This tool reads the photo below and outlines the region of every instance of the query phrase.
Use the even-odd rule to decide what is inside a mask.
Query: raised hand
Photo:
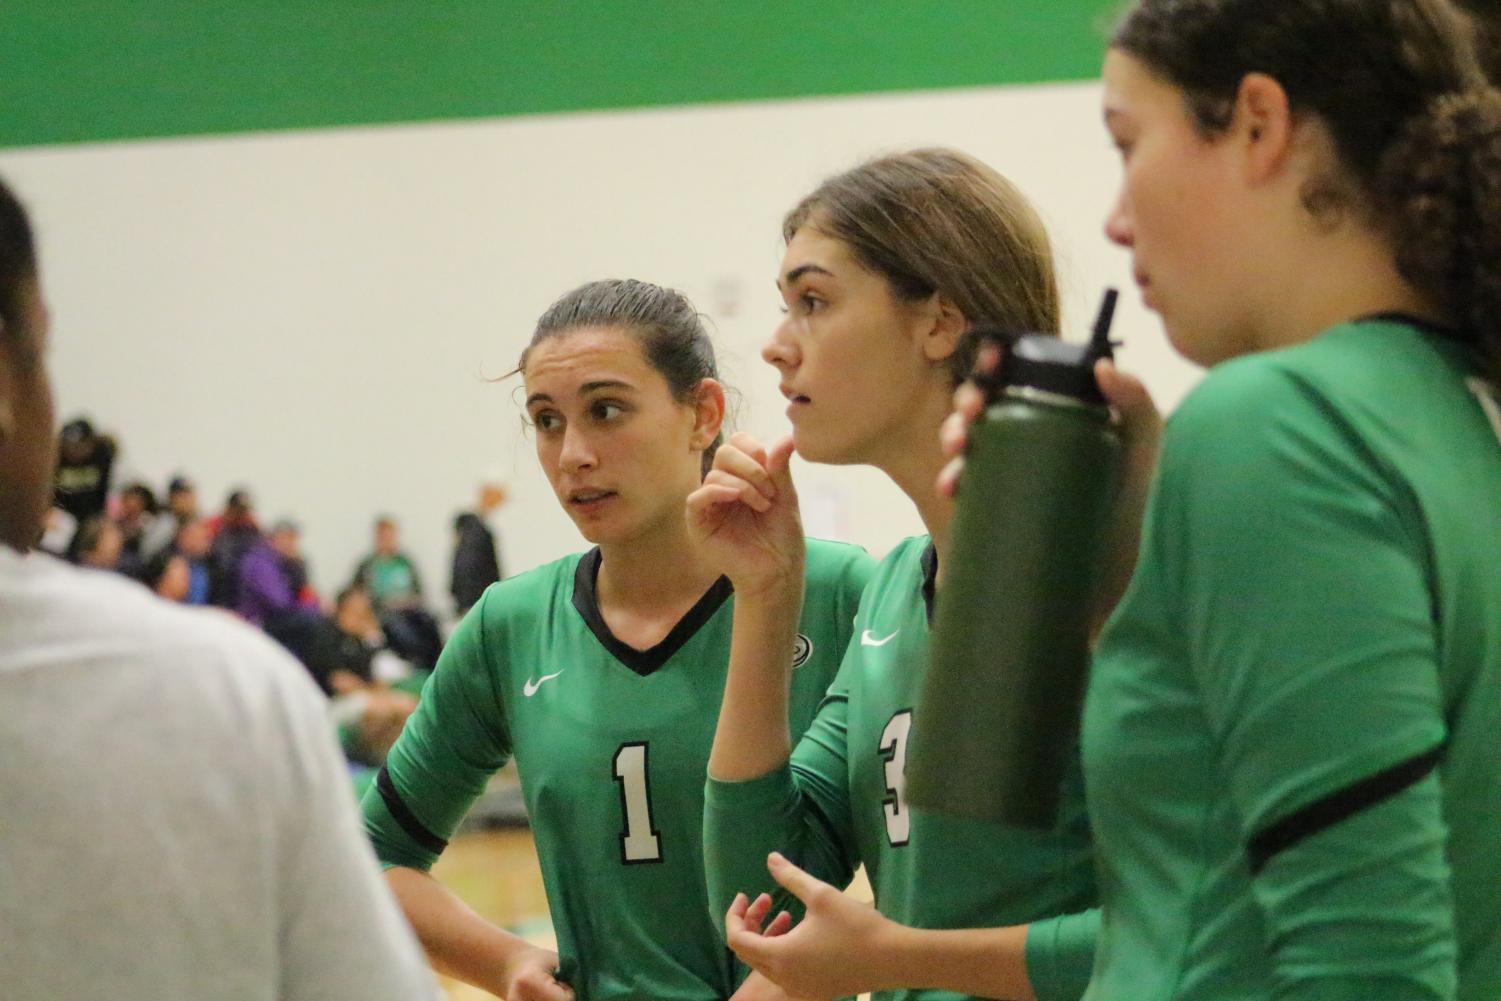
[[[805,550],[796,493],[788,468],[794,445],[790,437],[779,442],[768,451],[752,436],[741,431],[718,449],[713,466],[700,487],[687,500],[687,517],[690,534],[705,553],[732,582],[740,598],[801,584]]]

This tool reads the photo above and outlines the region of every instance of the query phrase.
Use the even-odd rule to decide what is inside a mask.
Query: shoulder
[[[923,555],[931,545],[931,537],[925,534],[906,538],[893,547],[876,565],[872,582],[897,578],[905,578],[913,575],[921,576],[923,572],[922,565]]]
[[[810,538],[806,540],[807,549],[806,576],[809,586],[847,581],[852,575],[862,581],[867,580],[877,563],[862,547],[853,544]]]
[[[530,617],[541,611],[552,608],[559,601],[571,600],[576,574],[585,553],[575,553],[490,584],[484,591],[466,621],[471,618],[481,621],[489,628],[504,626],[506,622],[519,616]]]
[[[41,657],[103,683],[121,683],[143,692],[180,693],[185,712],[201,712],[214,705],[230,715],[261,712],[269,702],[300,702],[322,713],[322,699],[308,674],[289,654],[263,633],[218,610],[180,606],[163,601],[138,584],[111,573],[78,569],[47,557],[30,556],[24,581],[7,578],[6,603],[11,614],[25,616],[9,630],[22,656]]]

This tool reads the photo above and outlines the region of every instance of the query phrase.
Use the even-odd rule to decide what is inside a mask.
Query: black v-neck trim
[[[718,610],[734,592],[727,577],[720,577],[673,628],[661,642],[646,650],[638,650],[619,640],[610,630],[599,610],[597,591],[597,579],[602,557],[600,549],[596,547],[582,556],[576,568],[572,603],[590,630],[603,646],[626,667],[641,676],[650,675],[670,659]]]
[[[921,564],[923,575],[922,592],[928,623],[932,625],[934,610],[934,601],[938,563],[935,545],[931,540],[921,555]]]

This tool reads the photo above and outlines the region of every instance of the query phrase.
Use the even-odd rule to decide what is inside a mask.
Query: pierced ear
[[[1253,184],[1263,183],[1271,179],[1286,165],[1293,148],[1294,121],[1286,91],[1276,79],[1263,73],[1250,73],[1242,79],[1237,95],[1231,129],[1232,135],[1244,144],[1248,179]]]
[[[943,362],[954,354],[969,326],[967,319],[957,305],[941,293],[935,293],[930,304],[931,324],[923,336],[922,346],[924,357],[931,362]]]
[[[724,387],[716,380],[707,378],[702,380],[695,391],[694,410],[694,421],[691,442],[694,449],[707,449],[719,434],[725,419],[727,405]]]

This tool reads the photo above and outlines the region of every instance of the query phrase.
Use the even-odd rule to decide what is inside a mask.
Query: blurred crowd
[[[353,768],[377,767],[400,731],[441,651],[443,631],[414,561],[402,548],[398,520],[387,514],[375,518],[371,549],[331,600],[315,590],[301,546],[302,528],[290,518],[278,518],[264,528],[248,488],[231,489],[220,511],[205,515],[193,479],[175,474],[161,491],[138,479],[115,485],[120,448],[115,436],[97,430],[89,419],[77,416],[61,428],[52,509],[41,548],[78,565],[121,574],[139,581],[165,600],[219,610],[256,625],[294,654],[330,700],[330,712]],[[450,591],[455,612],[461,616],[502,573],[492,516],[507,499],[503,486],[483,484],[473,509],[456,515]]]

